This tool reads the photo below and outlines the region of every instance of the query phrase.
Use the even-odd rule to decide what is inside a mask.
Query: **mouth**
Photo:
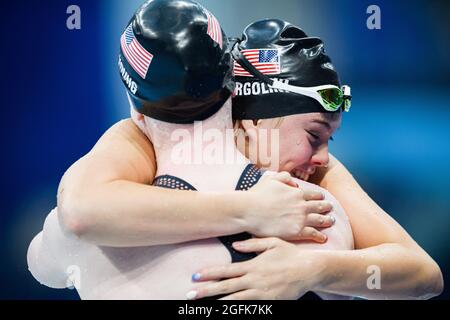
[[[299,179],[304,181],[308,181],[309,177],[314,174],[315,170],[315,168],[309,169],[305,171],[305,170],[297,168],[295,168],[291,171],[291,175]]]

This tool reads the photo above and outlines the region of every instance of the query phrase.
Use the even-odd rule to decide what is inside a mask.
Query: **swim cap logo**
[[[135,95],[138,89],[137,83],[133,81],[131,77],[126,70],[120,57],[119,58],[119,63],[118,61],[119,70],[121,74],[122,78],[124,82],[127,86],[131,93]]]
[[[218,44],[222,50],[223,45],[222,32],[221,27],[218,21],[215,16],[205,9],[207,17],[208,17],[208,26],[207,33],[211,38],[212,40]]]
[[[253,81],[255,82],[246,82],[244,83],[236,81],[236,87],[234,92],[234,96],[243,96],[262,95],[274,93],[285,92],[288,92],[284,90],[276,89],[271,87],[267,84],[263,82]],[[272,80],[277,80],[284,83],[289,84],[289,79],[280,79],[272,78]]]
[[[133,31],[132,24],[130,24],[125,31],[121,37],[121,48],[124,55],[126,59],[132,68],[138,73],[141,78],[145,79],[150,65],[153,59],[153,55],[143,48],[136,38]]]
[[[278,49],[250,49],[246,50],[242,50],[241,52],[245,57],[257,70],[266,75],[277,75],[281,73],[280,56]],[[253,77],[253,75],[246,71],[239,63],[235,61],[234,64],[234,75],[244,77]]]

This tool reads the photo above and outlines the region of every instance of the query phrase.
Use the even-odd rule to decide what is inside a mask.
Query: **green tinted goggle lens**
[[[342,105],[344,101],[343,94],[343,93],[340,89],[336,88],[332,88],[328,89],[320,90],[318,92],[321,97],[326,104],[332,109],[334,110],[338,110]]]

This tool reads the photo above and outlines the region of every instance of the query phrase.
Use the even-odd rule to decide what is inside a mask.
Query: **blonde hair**
[[[236,145],[238,149],[242,151],[246,157],[250,159],[250,146],[248,142],[248,137],[247,133],[242,125],[242,120],[233,120],[233,126],[234,140]],[[285,117],[280,117],[276,118],[270,118],[274,124],[272,129],[279,129]],[[253,160],[258,167],[262,168],[269,166],[261,163],[259,157]],[[262,120],[262,119],[258,120],[253,120],[256,126],[258,122]],[[270,119],[265,119],[268,120]]]

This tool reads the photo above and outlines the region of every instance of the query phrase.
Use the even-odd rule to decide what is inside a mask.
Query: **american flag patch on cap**
[[[148,70],[153,58],[153,55],[143,48],[136,38],[133,31],[132,25],[130,24],[125,31],[121,37],[121,48],[124,55],[126,59],[132,68],[145,80]]]
[[[246,58],[257,70],[266,75],[275,75],[280,74],[281,70],[280,63],[280,57],[278,49],[249,49],[247,50],[242,50],[241,52]],[[240,64],[235,61],[234,64],[234,75],[239,76],[254,77],[250,73],[245,70]]]
[[[219,45],[222,50],[223,43],[221,26],[215,16],[209,12],[210,11],[205,10],[208,18],[208,28],[207,33],[211,38],[214,41],[219,44]]]

